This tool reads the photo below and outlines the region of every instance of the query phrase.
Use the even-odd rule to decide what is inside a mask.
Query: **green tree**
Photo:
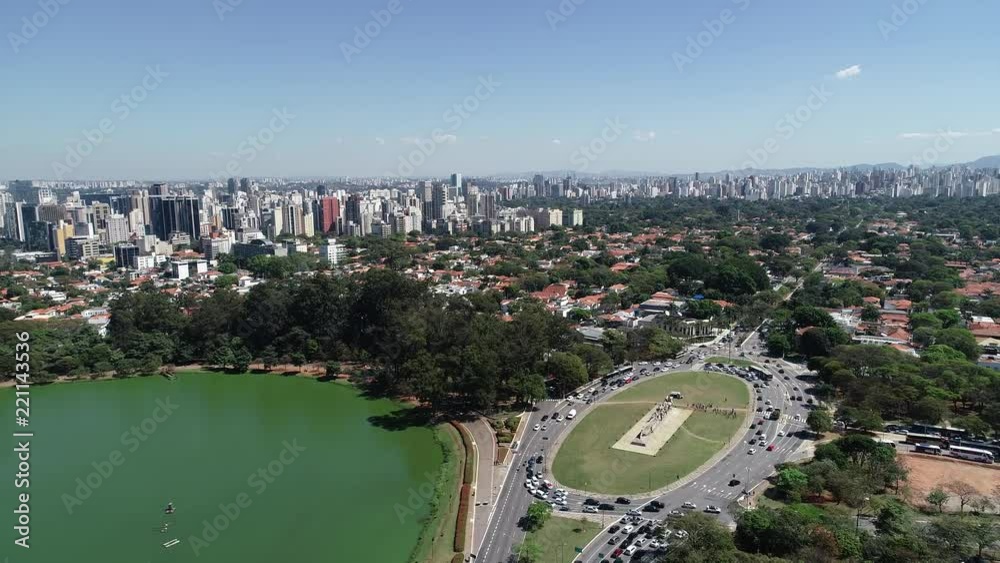
[[[939,486],[937,486],[926,495],[925,499],[929,504],[937,507],[940,513],[941,511],[942,513],[944,504],[950,499],[950,495]]]
[[[766,343],[769,355],[782,357],[790,353],[793,349],[792,343],[788,336],[782,332],[772,331],[768,336]]]
[[[880,321],[881,317],[881,311],[879,307],[869,304],[864,306],[861,315],[861,320],[868,322],[876,322]]]
[[[808,475],[795,468],[786,468],[779,471],[776,478],[776,487],[780,494],[786,499],[792,502],[799,502],[802,493],[808,485],[809,479]]]
[[[938,332],[936,340],[937,344],[948,346],[963,353],[968,360],[975,361],[979,358],[981,351],[972,333],[965,329],[959,328],[948,328]]]
[[[553,352],[546,363],[546,371],[556,392],[561,396],[585,384],[589,380],[586,367],[581,359],[574,354],[563,352]]]
[[[534,502],[527,508],[527,514],[521,520],[521,526],[525,531],[532,532],[540,530],[545,524],[551,516],[552,508],[548,503],[542,502]]]
[[[811,430],[818,435],[831,431],[833,427],[833,422],[829,412],[823,409],[813,409],[808,414],[806,422],[810,429]]]

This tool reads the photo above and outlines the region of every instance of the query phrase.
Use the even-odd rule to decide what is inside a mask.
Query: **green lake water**
[[[9,431],[0,455],[0,526],[4,530],[0,556],[12,563],[146,563],[203,561],[209,563],[405,562],[417,542],[427,504],[401,519],[394,506],[414,504],[412,492],[431,487],[444,460],[431,428],[387,430],[367,420],[399,409],[393,402],[366,400],[349,386],[293,377],[183,373],[173,382],[159,377],[32,387],[31,392],[30,550],[14,546],[15,538],[16,474],[14,392],[0,389],[0,420]],[[171,516],[162,511],[169,500],[177,508]],[[181,542],[170,549],[161,545],[176,537]]]

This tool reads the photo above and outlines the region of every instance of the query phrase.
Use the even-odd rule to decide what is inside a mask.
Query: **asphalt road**
[[[747,428],[741,442],[703,473],[682,486],[655,498],[667,506],[659,513],[641,513],[645,517],[652,517],[662,520],[670,510],[679,509],[684,502],[692,502],[701,510],[710,505],[718,506],[723,512],[717,516],[728,525],[732,523],[728,506],[744,496],[744,489],[752,489],[772,473],[774,465],[802,454],[804,421],[808,412],[804,402],[792,401],[789,396],[805,393],[806,384],[796,378],[805,370],[790,363],[779,363],[772,359],[768,364],[763,363],[758,335],[754,332],[740,348],[733,346],[733,357],[753,361],[774,376],[767,388],[760,389],[762,409],[767,400],[783,412],[779,421],[766,421],[763,426],[771,444],[775,445],[774,452],[746,444],[758,429]],[[548,429],[527,432],[515,456],[487,527],[485,536],[473,560],[492,563],[507,562],[510,555],[524,539],[524,532],[516,525],[535,499],[524,486],[526,460],[543,452],[547,459],[554,443],[569,423],[540,420],[556,411],[564,414],[571,408],[575,408],[581,417],[589,406],[578,400],[571,407],[567,401],[545,401],[536,405],[536,410],[530,414],[530,426],[543,423]],[[629,506],[616,505],[616,511],[602,513],[605,528],[575,561],[598,562],[610,555],[617,546],[607,545],[607,528],[621,518],[627,509],[640,507],[654,497],[635,496]],[[658,368],[656,374],[699,369],[704,363],[698,356],[725,356],[729,351],[728,345],[719,343],[707,348],[691,347],[681,357],[681,362],[672,369]],[[569,494],[567,516],[580,516],[584,496]],[[611,391],[598,385],[599,392],[594,401],[604,400]],[[594,494],[593,498],[614,503],[613,498]],[[682,363],[692,354],[696,356],[693,364]],[[655,369],[648,364],[634,364],[638,368]],[[731,487],[729,482],[735,478],[741,482]],[[751,446],[757,451],[754,455],[747,454]],[[794,421],[794,414],[800,414],[801,421]],[[754,420],[764,418],[763,413],[758,413]],[[786,436],[775,436],[780,429]],[[555,481],[551,475],[545,475],[548,480]],[[778,369],[784,369],[786,374],[779,374]]]

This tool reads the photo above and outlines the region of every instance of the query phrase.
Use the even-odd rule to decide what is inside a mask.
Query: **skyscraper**
[[[200,237],[200,202],[198,198],[193,196],[154,196],[150,197],[151,216],[150,220],[154,233],[160,240],[168,241],[172,232],[182,232],[188,234],[194,242]]]

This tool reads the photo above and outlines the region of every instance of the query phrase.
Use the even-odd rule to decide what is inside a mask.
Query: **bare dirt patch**
[[[948,484],[956,481],[965,483],[976,489],[980,495],[989,496],[995,487],[1000,486],[1000,467],[935,456],[900,453],[900,460],[909,471],[908,482],[909,487],[908,500],[912,505],[927,506],[925,498],[928,492],[939,486],[947,489]],[[954,503],[954,509],[958,510],[958,503],[953,499],[946,505],[950,508]]]

